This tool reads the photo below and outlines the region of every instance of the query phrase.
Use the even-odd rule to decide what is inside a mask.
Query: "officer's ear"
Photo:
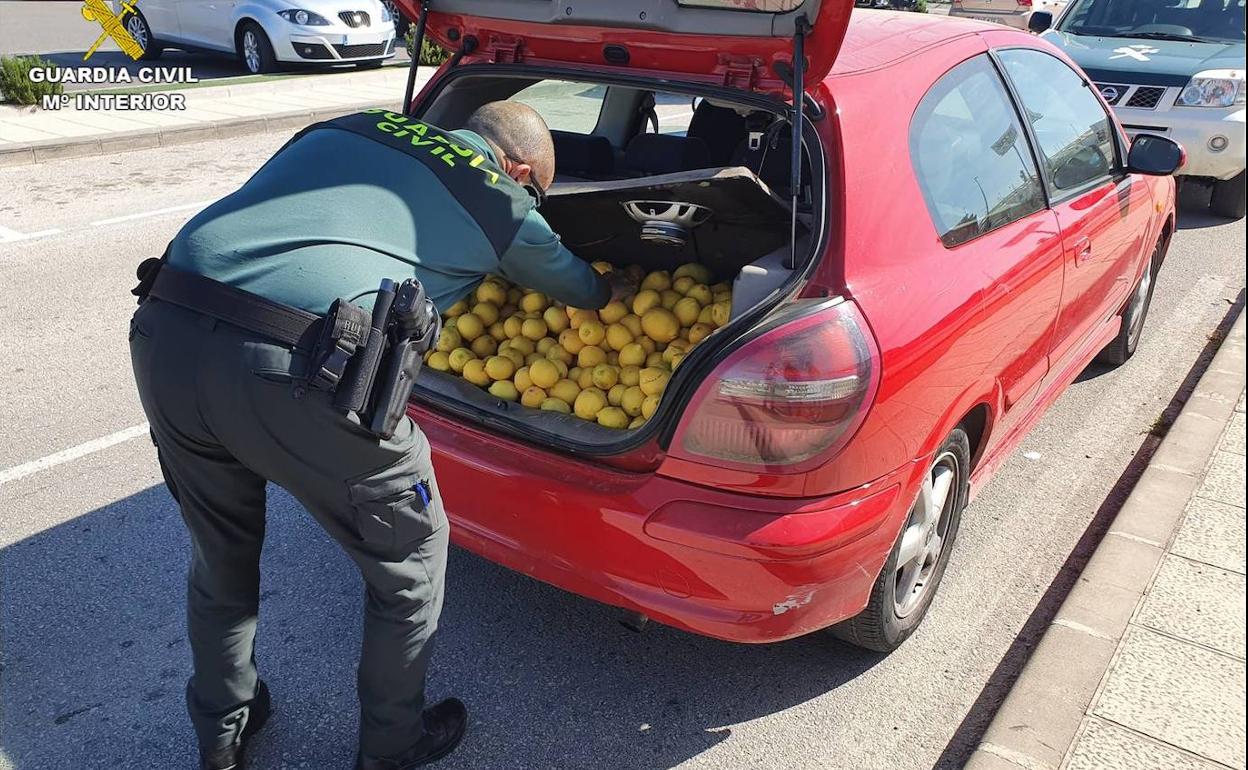
[[[509,176],[519,183],[523,183],[530,180],[532,172],[532,167],[525,163],[513,162],[507,170]]]

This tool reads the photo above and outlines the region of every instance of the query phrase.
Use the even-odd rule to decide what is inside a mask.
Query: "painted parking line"
[[[93,221],[88,224],[93,227],[112,225],[166,214],[204,208],[215,201],[201,201],[147,211],[134,213]]]
[[[0,244],[27,240],[56,234],[62,231],[58,229],[48,229],[30,233],[23,233],[0,225]]]
[[[0,486],[32,475],[92,454],[147,434],[150,426],[145,422],[32,461],[0,471]]]

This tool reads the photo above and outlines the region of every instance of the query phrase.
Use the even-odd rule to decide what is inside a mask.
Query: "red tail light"
[[[768,329],[732,352],[698,388],[673,439],[670,455],[684,460],[732,467],[796,473],[821,463],[841,449],[861,424],[879,382],[879,355],[857,307],[849,301],[814,300],[791,307],[790,319]]]
[[[1033,4],[1033,0],[1017,0],[1019,6],[1031,8]]]

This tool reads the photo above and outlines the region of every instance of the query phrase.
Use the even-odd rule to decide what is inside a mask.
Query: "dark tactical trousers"
[[[129,328],[132,362],[141,402],[149,420],[165,479],[180,508],[193,542],[187,597],[188,634],[195,668],[187,690],[188,709],[202,748],[226,747],[240,735],[259,684],[253,649],[259,599],[259,564],[265,529],[265,483],[271,481],[290,491],[358,565],[366,587],[363,638],[358,674],[361,749],[369,755],[399,754],[420,737],[426,671],[442,603],[449,529],[431,466],[430,449],[421,431],[407,418],[391,441],[381,441],[332,408],[329,394],[301,387],[305,356],[255,334],[158,300],[147,300],[136,312]],[[432,500],[425,506],[415,485],[426,482]],[[307,611],[317,612],[316,589],[308,590]]]

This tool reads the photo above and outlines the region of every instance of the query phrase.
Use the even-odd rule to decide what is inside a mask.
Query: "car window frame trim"
[[[1073,68],[1062,58],[1040,48],[1020,45],[1007,45],[988,49],[988,53],[1006,86],[1022,123],[1037,162],[1044,158],[1044,163],[1039,163],[1042,182],[1050,209],[1086,194],[1108,183],[1118,185],[1129,173],[1126,168],[1119,125],[1112,111],[1108,111],[1103,99],[1087,75],[1080,70]],[[1029,51],[1048,56],[1064,66],[1079,78],[1083,86],[1088,89],[1104,113],[1114,133],[1114,161],[1108,174],[1094,178],[1077,187],[1064,190],[1057,189],[1049,173],[1048,164],[1031,121],[1026,117],[1025,104],[998,53],[1013,50]]]

